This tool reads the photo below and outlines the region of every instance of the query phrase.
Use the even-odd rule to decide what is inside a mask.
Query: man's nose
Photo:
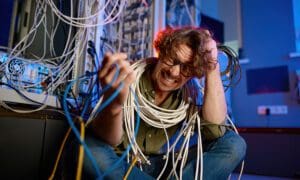
[[[179,64],[172,66],[170,69],[170,74],[174,77],[176,77],[180,75],[180,64]]]

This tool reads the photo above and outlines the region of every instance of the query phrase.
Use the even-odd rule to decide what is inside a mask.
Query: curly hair
[[[168,28],[160,32],[157,36],[154,42],[154,47],[159,54],[159,58],[168,57],[173,58],[177,58],[177,53],[181,45],[187,45],[192,51],[192,57],[193,61],[192,64],[194,68],[193,73],[195,76],[200,77],[208,70],[214,69],[216,65],[216,61],[210,57],[210,52],[205,49],[205,45],[212,36],[208,30],[202,28],[188,27],[182,27],[184,28],[179,28],[171,29],[173,28]]]

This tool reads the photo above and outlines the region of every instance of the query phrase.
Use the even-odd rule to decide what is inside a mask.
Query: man
[[[164,154],[170,151],[170,140],[177,136],[187,136],[179,133],[183,127],[189,127],[190,120],[183,121],[192,117],[187,114],[177,122],[172,124],[172,119],[168,121],[155,121],[155,126],[149,118],[144,116],[134,141],[131,137],[124,136],[124,104],[130,95],[130,85],[136,83],[134,90],[145,101],[150,102],[150,107],[143,106],[142,109],[154,108],[164,110],[171,110],[165,112],[176,112],[181,102],[189,104],[184,111],[189,111],[193,106],[196,97],[186,92],[188,82],[194,77],[199,78],[205,77],[203,104],[195,114],[200,117],[203,124],[200,129],[203,139],[203,179],[226,179],[243,158],[245,154],[246,144],[242,138],[230,130],[226,130],[223,125],[226,118],[227,109],[217,56],[218,52],[216,44],[207,30],[190,27],[175,29],[167,29],[161,32],[155,40],[154,45],[158,53],[158,58],[150,58],[144,63],[145,67],[136,80],[137,70],[126,61],[127,56],[123,53],[109,54],[105,55],[99,77],[103,86],[113,82],[110,89],[104,95],[104,101],[110,97],[122,83],[123,87],[118,95],[98,116],[90,125],[91,133],[87,136],[86,141],[95,157],[101,172],[105,172],[105,178],[119,179],[124,177],[127,171],[130,172],[128,179],[142,178],[151,179],[156,178],[179,177],[185,179],[193,179],[198,172],[197,168],[199,161],[196,161],[196,153],[195,146],[190,148],[188,157],[185,161],[179,158],[183,165],[173,169],[174,161],[169,160],[166,170],[161,173],[164,168]],[[128,142],[135,142],[141,151],[138,155],[146,155],[151,165],[147,165],[146,158],[140,163],[143,171],[136,167],[130,170],[128,162],[122,161],[107,174],[106,173],[120,158],[115,152],[116,146],[127,148]],[[84,170],[87,177],[94,177],[95,173],[90,161],[85,157]],[[116,72],[118,72],[117,78],[113,81]],[[187,100],[191,98],[195,99],[191,102]],[[165,147],[168,142],[167,151]],[[172,170],[173,174],[169,175]]]

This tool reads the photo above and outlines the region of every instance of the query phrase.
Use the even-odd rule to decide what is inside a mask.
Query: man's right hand
[[[102,87],[109,85],[107,84],[111,84],[111,88],[104,94],[104,101],[112,95],[123,82],[123,86],[124,85],[122,89],[116,98],[111,102],[110,107],[114,107],[111,110],[115,109],[116,111],[121,110],[117,107],[122,107],[127,98],[129,92],[129,88],[130,84],[134,81],[136,76],[134,71],[129,62],[126,60],[127,56],[125,53],[116,53],[114,54],[110,53],[106,53],[104,57],[103,62],[102,68],[99,73],[99,77]],[[114,82],[112,82],[117,71],[119,71],[119,73]]]
[[[135,73],[130,65],[128,61],[126,61],[127,55],[123,53],[114,53],[116,54],[107,53],[103,60],[103,65],[98,75],[103,88],[108,85],[112,86],[104,93],[103,102],[107,99],[117,90],[119,86],[123,83],[123,87],[115,99],[101,112],[98,115],[92,122],[92,128],[95,135],[111,145],[114,146],[118,144],[122,138],[123,134],[123,113],[122,109],[123,105],[127,98],[129,91],[129,87],[131,83],[135,80]],[[114,81],[114,77],[118,70],[120,72]]]

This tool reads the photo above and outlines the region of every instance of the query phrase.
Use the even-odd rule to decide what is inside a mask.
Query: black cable
[[[223,76],[227,78],[228,79],[223,80],[222,79],[224,88],[225,86],[225,91],[229,88],[235,85],[240,81],[241,77],[241,68],[240,66],[238,57],[235,51],[231,48],[227,46],[223,45],[218,45],[218,49],[226,54],[228,58],[228,64],[225,70],[221,72],[221,76]],[[226,81],[228,81],[228,84],[225,84]]]
[[[77,108],[76,108],[78,112],[79,112],[81,108],[77,99],[73,91],[71,91],[72,96],[75,102]]]

